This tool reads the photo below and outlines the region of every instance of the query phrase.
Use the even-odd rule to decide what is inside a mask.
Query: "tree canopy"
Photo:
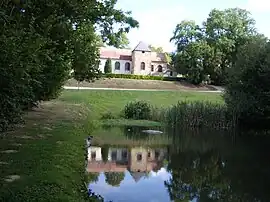
[[[224,96],[226,104],[230,110],[236,112],[241,125],[244,125],[254,127],[263,127],[268,126],[270,119],[270,88],[269,84],[270,72],[270,42],[264,37],[260,35],[253,38],[250,42],[239,48],[236,58],[234,68],[229,71],[228,78],[228,83],[226,87],[226,92]]]
[[[0,77],[1,86],[0,91],[0,106],[1,110],[0,119],[0,126],[1,130],[7,129],[10,124],[18,121],[19,116],[23,109],[28,108],[40,101],[44,100],[48,100],[57,96],[66,80],[69,76],[73,68],[75,77],[79,82],[84,80],[89,81],[94,79],[100,75],[98,70],[99,58],[99,53],[98,48],[102,42],[109,45],[118,47],[122,43],[119,37],[134,27],[138,27],[138,22],[131,17],[131,13],[121,10],[115,8],[116,0],[92,1],[93,0],[77,1],[60,0],[34,1],[26,0],[22,1],[12,0],[3,0],[0,4]],[[117,24],[118,29],[115,28]]]
[[[104,175],[105,175],[105,179],[106,183],[112,186],[116,187],[120,186],[120,183],[124,180],[125,174],[121,172],[105,172]]]
[[[149,45],[150,50],[154,52],[166,54],[165,55],[167,63],[169,63],[170,64],[172,60],[171,58],[171,54],[168,53],[164,51],[162,47],[156,47],[152,45]]]
[[[231,8],[229,9],[221,10],[213,9],[206,20],[201,26],[197,25],[194,21],[183,21],[177,25],[174,31],[173,36],[170,40],[175,43],[177,50],[174,56],[173,64],[180,73],[185,72],[192,83],[201,83],[209,74],[213,83],[218,84],[225,84],[226,82],[228,70],[232,67],[236,60],[236,55],[239,47],[247,43],[252,36],[256,35],[255,22],[251,17],[249,12],[245,10],[236,8]]]

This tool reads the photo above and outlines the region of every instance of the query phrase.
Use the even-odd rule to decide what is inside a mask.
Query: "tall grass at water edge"
[[[163,123],[163,125],[170,127],[179,127],[192,129],[193,128],[198,128],[221,129],[231,129],[235,127],[237,118],[236,114],[231,112],[227,109],[226,105],[222,104],[204,101],[196,101],[192,102],[188,101],[182,101],[168,108],[158,108],[153,106],[145,101],[135,101],[127,104],[124,109],[124,118],[128,119],[157,121]]]
[[[191,102],[181,101],[176,104],[168,109],[164,112],[163,121],[167,126],[172,127],[180,126],[184,128],[200,128],[223,129],[233,129],[236,125],[236,115],[228,112],[226,105],[216,103],[208,102],[201,102],[197,101],[195,102]]]

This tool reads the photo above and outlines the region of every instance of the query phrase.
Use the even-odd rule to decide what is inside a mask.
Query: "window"
[[[138,153],[140,154],[137,154],[137,161],[142,161],[142,154]]]
[[[158,72],[162,72],[162,66],[160,64],[158,67]]]
[[[91,159],[94,160],[96,159],[96,153],[97,152],[93,151],[91,153]]]
[[[151,70],[153,73],[154,69],[154,65],[151,65]]]
[[[125,71],[130,71],[130,64],[131,63],[127,62],[125,64]]]
[[[115,70],[120,70],[120,62],[115,62]]]
[[[116,151],[112,151],[111,156],[112,161],[116,161],[117,159],[117,152]]]
[[[122,157],[123,159],[127,159],[127,151],[123,151],[122,153]]]
[[[142,53],[145,53],[145,51],[142,51]]]
[[[141,70],[145,70],[145,63],[143,62],[141,62]]]

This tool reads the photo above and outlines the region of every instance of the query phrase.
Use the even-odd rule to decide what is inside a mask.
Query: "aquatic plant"
[[[191,102],[181,101],[167,110],[164,118],[165,124],[171,127],[180,126],[190,128],[199,128],[206,127],[214,129],[226,129],[235,127],[236,125],[233,113],[228,113],[227,107],[225,105],[216,103],[208,102]]]

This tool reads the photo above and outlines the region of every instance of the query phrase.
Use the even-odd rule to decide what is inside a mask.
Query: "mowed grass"
[[[13,131],[0,135],[0,201],[14,202],[21,201],[85,201],[86,192],[82,192],[84,179],[84,154],[85,138],[93,132],[90,123],[89,128],[85,128],[85,123],[91,121],[98,124],[102,122],[100,118],[103,112],[111,112],[118,115],[128,101],[141,100],[145,100],[157,107],[167,107],[181,100],[188,100],[192,101],[205,100],[213,102],[223,103],[221,96],[217,93],[179,92],[111,91],[103,91],[65,90],[58,99],[43,103],[40,109],[27,113],[25,120],[25,124],[21,127],[15,127]],[[142,126],[146,123],[142,121],[113,120],[112,125],[138,125]],[[104,143],[105,133],[99,136],[99,143]],[[160,124],[153,122],[146,122],[150,126],[157,126]],[[160,140],[151,139],[150,142],[160,142]],[[161,139],[162,143],[166,143],[165,139]],[[119,141],[123,137],[117,136]],[[125,142],[129,144],[129,140],[125,139]],[[120,133],[114,131],[116,135]]]
[[[212,93],[194,92],[162,91],[122,91],[100,90],[65,90],[60,97],[59,100],[69,103],[76,104],[83,104],[90,108],[91,114],[94,117],[99,116],[103,113],[108,112],[115,114],[119,114],[120,112],[128,102],[138,100],[144,100],[148,102],[156,107],[168,107],[180,101],[186,100],[187,101],[209,101],[215,103],[224,103],[220,93]]]
[[[55,201],[86,201],[86,190],[84,186],[84,171],[85,139],[87,135],[77,128],[77,124],[80,123],[78,114],[83,113],[77,105],[69,105],[63,102],[53,101],[41,104],[41,108],[34,111],[28,112],[25,118],[26,123],[14,130],[0,135],[0,201],[6,202]]]

